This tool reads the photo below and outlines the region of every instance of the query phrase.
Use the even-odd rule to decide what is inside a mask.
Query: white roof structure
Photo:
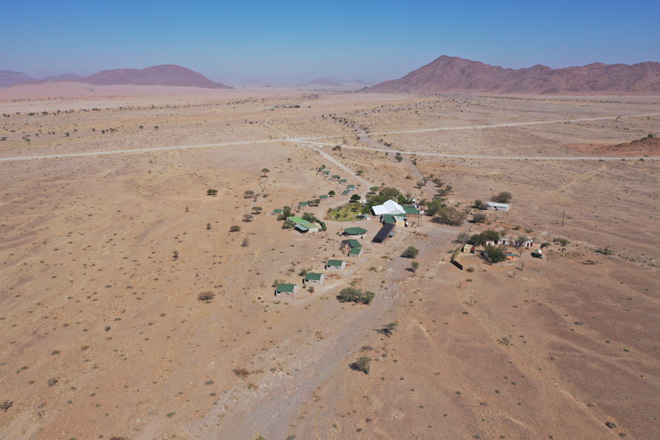
[[[508,211],[510,207],[510,205],[508,204],[492,202],[487,202],[483,205],[488,209],[492,209],[497,210]]]
[[[406,213],[403,207],[397,203],[392,200],[389,200],[384,203],[385,204],[374,206],[372,208],[374,215],[379,215],[390,214],[388,215],[404,214]]]

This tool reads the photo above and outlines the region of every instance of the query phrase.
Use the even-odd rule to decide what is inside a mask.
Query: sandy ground
[[[657,97],[557,97],[417,96],[295,91],[281,89],[212,91],[174,88],[95,87],[93,92],[73,84],[57,89],[44,85],[0,90],[0,158],[147,149],[176,145],[219,145],[202,148],[0,162],[0,325],[3,335],[0,356],[0,402],[13,402],[0,416],[0,439],[78,439],[122,437],[132,439],[299,439],[655,439],[660,437],[660,320],[660,163],[654,160],[580,161],[493,160],[409,155],[396,161],[396,151],[491,156],[599,156],[603,145],[618,145],[658,132],[660,117],[624,117],[658,113]],[[447,203],[464,209],[503,190],[515,197],[510,212],[488,213],[488,223],[447,227],[425,219],[382,244],[370,243],[380,226],[377,220],[327,223],[328,231],[305,235],[283,229],[271,211],[345,188],[315,170],[322,164],[357,186],[363,196],[371,185],[395,187],[419,199],[434,197],[436,177],[453,187]],[[448,263],[458,232],[503,229],[510,238],[525,235],[552,243],[543,260],[532,259],[526,250],[518,261],[489,265],[475,255],[460,255],[465,272]],[[312,292],[300,289],[294,298],[274,298],[272,284],[276,280],[300,283],[303,268],[326,273],[326,281]],[[348,259],[340,248],[342,228],[359,225],[367,229],[362,257]],[[335,298],[349,284],[377,293],[371,305],[343,304]],[[321,218],[329,207],[345,203],[349,196],[335,196],[308,210]],[[290,140],[286,137],[385,150],[334,149]],[[401,253],[409,245],[420,249],[416,274]],[[372,358],[369,375],[348,367],[362,354]],[[507,124],[500,128],[415,132],[408,130]],[[327,258],[347,258],[344,272],[325,272]],[[517,126],[512,123],[590,118],[582,122]],[[376,331],[392,321],[399,325],[390,337]],[[263,208],[249,223],[242,220],[255,206]],[[210,302],[197,299],[202,291],[216,294]]]

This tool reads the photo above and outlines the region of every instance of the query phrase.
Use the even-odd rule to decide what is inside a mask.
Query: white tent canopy
[[[374,206],[372,208],[374,215],[378,215],[378,216],[386,214],[392,215],[401,214],[405,214],[404,208],[400,205],[392,200],[389,200],[384,203],[385,204]]]

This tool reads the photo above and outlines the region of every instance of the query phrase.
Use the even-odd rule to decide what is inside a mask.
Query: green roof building
[[[353,239],[348,239],[347,242],[351,249],[360,248],[362,248],[362,246],[357,240]]]
[[[407,206],[403,206],[403,208],[406,214],[409,215],[420,215],[420,211],[416,208],[415,207],[410,205],[405,205]]]
[[[320,273],[316,273],[310,272],[305,275],[304,280],[304,284],[322,285],[322,284],[324,280],[324,274]]]
[[[277,285],[275,292],[275,295],[279,297],[283,297],[281,296],[287,297],[294,296],[298,288],[297,284],[288,284],[285,283]]]
[[[334,270],[341,271],[345,268],[346,262],[343,260],[328,260],[326,264],[326,270]]]
[[[367,231],[367,230],[363,228],[359,227],[351,227],[345,229],[344,232],[345,235],[362,235],[368,232]]]
[[[360,256],[362,253],[363,249],[361,247],[359,248],[351,248],[349,251],[348,255],[351,256]]]

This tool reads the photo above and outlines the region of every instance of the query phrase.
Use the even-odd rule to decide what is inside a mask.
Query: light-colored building
[[[508,204],[492,202],[485,202],[483,206],[485,210],[503,211],[507,211],[510,209],[510,205]]]

